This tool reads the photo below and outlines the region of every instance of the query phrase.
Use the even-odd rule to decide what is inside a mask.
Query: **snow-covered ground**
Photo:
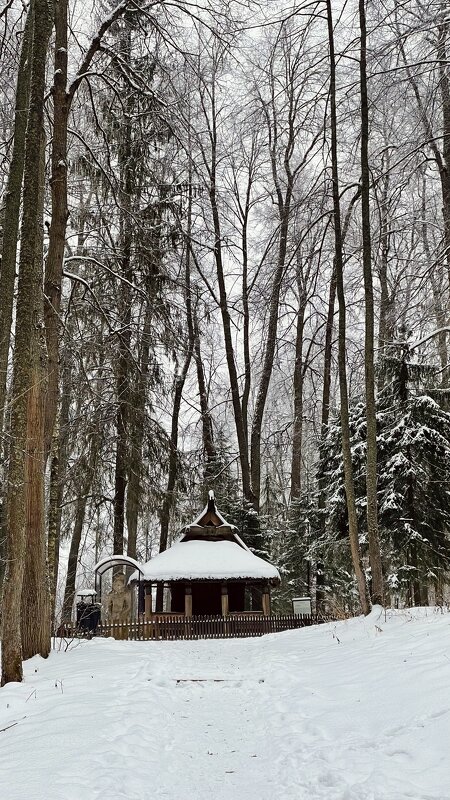
[[[255,639],[187,642],[133,643],[104,640],[84,641],[66,652],[53,652],[47,662],[36,657],[25,664],[26,681],[0,689],[0,796],[1,800],[294,800],[450,800],[450,614],[431,609],[397,612],[375,610],[368,617]]]

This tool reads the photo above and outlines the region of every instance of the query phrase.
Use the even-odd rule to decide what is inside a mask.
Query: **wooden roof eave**
[[[252,585],[265,585],[269,584],[272,588],[278,586],[281,582],[279,578],[274,577],[270,578],[254,577],[217,577],[211,578],[207,577],[203,578],[181,577],[164,579],[160,578],[145,578],[140,580],[143,585],[149,584],[162,583],[166,584],[175,583],[233,583],[248,583]],[[139,582],[135,579],[129,582],[131,584],[135,584]]]
[[[237,528],[234,526],[227,523],[219,526],[203,526],[196,523],[191,523],[183,528],[181,532],[183,536],[191,534],[196,534],[201,535],[206,538],[209,536],[221,536],[226,535],[235,537]]]

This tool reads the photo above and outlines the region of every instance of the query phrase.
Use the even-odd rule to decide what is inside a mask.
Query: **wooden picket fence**
[[[213,638],[229,638],[252,637],[295,629],[329,621],[329,617],[310,615],[275,615],[265,616],[261,614],[244,613],[246,614],[231,614],[227,617],[217,616],[195,616],[189,617],[169,614],[153,615],[150,619],[120,623],[103,623],[99,626],[95,635],[105,637],[112,637],[118,640],[139,641],[162,640],[191,640]],[[70,625],[61,625],[57,635],[68,637],[86,637],[87,634]]]

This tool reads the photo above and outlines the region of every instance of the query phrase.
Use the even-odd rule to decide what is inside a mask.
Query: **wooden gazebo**
[[[152,590],[160,583],[170,590],[169,606],[166,610],[170,613],[187,617],[206,615],[226,617],[233,614],[241,614],[246,612],[257,613],[267,616],[271,614],[270,597],[271,587],[278,585],[280,581],[278,570],[271,564],[253,554],[239,536],[236,527],[228,523],[216,507],[213,493],[210,492],[207,505],[199,516],[182,530],[180,540],[167,550],[159,554],[140,567],[141,575],[137,571],[130,577],[130,583],[137,583],[140,579],[144,594],[144,616],[148,619],[152,617]]]

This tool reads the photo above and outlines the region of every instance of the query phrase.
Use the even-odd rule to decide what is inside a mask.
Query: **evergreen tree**
[[[438,593],[449,567],[450,553],[448,491],[450,464],[450,414],[432,397],[433,389],[429,385],[433,380],[432,369],[409,361],[407,347],[403,346],[387,358],[384,366],[387,378],[386,386],[378,399],[377,420],[377,442],[379,450],[378,494],[380,533],[388,588],[404,601],[413,604],[427,603],[427,590],[433,583]],[[321,465],[327,488],[327,527],[328,563],[331,553],[335,555],[329,568],[334,572],[343,555],[342,566],[351,569],[348,555],[339,547],[340,557],[336,558],[336,546],[346,533],[347,521],[338,425],[332,425],[329,430],[327,454]],[[361,403],[352,408],[350,420],[352,455],[363,556],[367,557],[367,535],[365,525],[365,409]],[[333,579],[335,589],[340,582]]]

